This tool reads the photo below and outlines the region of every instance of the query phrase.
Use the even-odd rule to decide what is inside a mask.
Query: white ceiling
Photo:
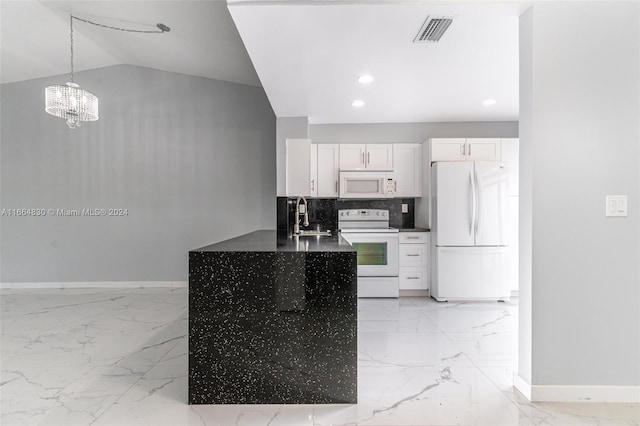
[[[277,117],[307,116],[312,123],[422,122],[518,120],[518,17],[529,5],[521,2],[488,3],[480,1],[469,3],[422,1],[283,1],[229,0],[229,9]],[[428,15],[455,16],[453,24],[438,44],[413,44],[413,40]],[[367,87],[357,82],[358,75],[370,72],[376,80]],[[351,101],[361,98],[366,104],[361,108],[351,107]],[[483,106],[482,101],[491,97],[498,102],[490,107]]]
[[[74,59],[76,71],[118,64],[129,64],[258,86],[260,83],[223,0],[193,1],[34,1],[28,0],[16,1],[2,0],[0,4],[0,82],[5,83],[70,72],[69,14],[107,25],[136,29],[155,30],[156,23],[164,23],[172,29],[166,34],[138,34],[104,29],[74,20]]]
[[[417,0],[407,1],[373,0],[326,1],[230,0],[229,9],[225,0],[138,1],[65,1],[1,0],[0,5],[0,82],[7,83],[69,72],[69,13],[107,25],[141,29],[155,29],[155,24],[161,22],[171,27],[171,32],[163,34],[136,34],[109,30],[74,21],[75,71],[120,64],[129,64],[258,86],[262,84],[278,117],[306,116],[314,123],[415,122],[518,120],[518,16],[528,7],[527,3],[502,0],[496,3]],[[413,44],[412,41],[427,15],[455,16],[455,20],[439,44]],[[376,80],[366,87],[356,82],[361,73],[372,73]],[[363,99],[367,104],[358,110],[350,106],[354,99]],[[482,100],[493,97],[498,102],[492,107],[482,107]]]

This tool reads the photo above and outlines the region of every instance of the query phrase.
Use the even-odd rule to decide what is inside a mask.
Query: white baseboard
[[[0,289],[50,289],[73,288],[156,288],[160,287],[165,288],[184,288],[188,287],[188,281],[115,281],[101,282],[97,281],[95,282],[0,282]]]
[[[521,377],[519,376],[517,372],[513,372],[513,385],[527,400],[531,401],[531,387],[529,383]]]
[[[533,402],[588,402],[611,403],[640,403],[640,386],[587,386],[565,385],[531,385],[514,372],[513,382],[516,389],[529,400]]]
[[[640,386],[573,386],[551,385],[535,385],[531,387],[532,401],[563,402],[595,402],[618,403],[640,403]]]

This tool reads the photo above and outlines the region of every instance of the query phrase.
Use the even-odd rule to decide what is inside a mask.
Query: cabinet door
[[[399,270],[399,286],[400,290],[427,290],[428,286],[427,281],[425,276],[425,272],[424,268],[418,267],[400,267]]]
[[[318,145],[312,143],[310,150],[310,197],[318,197]]]
[[[366,151],[365,153],[366,145],[364,144],[340,144],[340,151],[339,158],[340,170],[364,170],[366,166]]]
[[[466,138],[436,138],[430,140],[431,158],[431,162],[440,161],[466,161]]]
[[[519,196],[519,139],[515,138],[511,138],[509,139],[501,139],[502,151],[502,160],[508,164],[509,187],[508,192],[509,196]]]
[[[317,144],[317,197],[338,197],[339,161],[339,146],[336,144]]]
[[[308,139],[286,139],[286,159],[285,186],[286,196],[310,196],[310,161],[311,141]]]
[[[366,144],[366,170],[374,170],[389,171],[393,170],[393,144]]]
[[[422,185],[421,150],[421,144],[393,144],[393,172],[387,174],[395,180],[395,197],[422,197],[422,193],[421,189]]]
[[[467,155],[467,161],[501,161],[501,140],[498,138],[467,138],[467,147],[466,151]]]

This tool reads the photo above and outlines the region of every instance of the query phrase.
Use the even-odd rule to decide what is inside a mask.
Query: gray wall
[[[532,258],[531,252],[532,246],[532,222],[533,168],[534,149],[532,123],[533,93],[533,8],[529,8],[526,12],[521,15],[519,23],[519,109],[520,113],[519,128],[519,224],[519,293],[518,374],[526,383],[531,384],[532,326],[531,308]]]
[[[187,279],[187,250],[260,228],[275,228],[276,161],[275,156],[275,116],[262,89],[254,87],[131,66],[115,66],[77,73],[76,81],[100,97],[100,120],[73,130],[67,129],[64,120],[50,116],[43,111],[44,86],[64,82],[69,77],[61,76],[0,85],[1,104],[1,205],[2,209],[25,208],[127,208],[127,217],[1,217],[1,278],[4,282],[142,281],[175,281]]]
[[[313,143],[421,143],[432,137],[518,137],[518,122],[461,122],[439,123],[392,123],[370,124],[308,124],[308,117],[278,117],[277,122],[277,190],[278,196],[285,196],[285,189],[286,153],[285,142],[287,138],[310,138]]]
[[[518,122],[446,122],[442,123],[391,123],[369,124],[309,124],[309,136],[314,143],[424,143],[428,138],[445,137],[496,137],[507,138],[518,137]],[[429,218],[429,205],[427,195],[416,199],[415,208],[415,226],[426,228],[430,227]],[[427,164],[428,158],[426,150],[423,150],[423,193],[426,194],[429,186],[429,168]]]
[[[530,332],[532,344],[531,385],[603,385],[640,386],[640,202],[640,77],[640,4],[636,2],[585,2],[539,2],[522,21],[531,32],[520,46],[526,58],[521,116],[521,173],[528,178],[521,179],[521,212],[531,203],[532,217],[521,216],[524,236],[531,226],[531,259],[522,258],[523,274],[527,273],[524,260],[531,265],[531,277],[520,284],[531,294],[531,330],[521,330],[521,334]],[[606,194],[627,194],[629,198],[629,217],[613,218],[604,217]],[[593,31],[603,22],[612,23],[606,31]]]
[[[505,138],[518,137],[518,122],[457,122],[435,123],[393,123],[371,124],[309,124],[309,135],[314,143],[421,143],[429,138],[442,137],[500,137]]]

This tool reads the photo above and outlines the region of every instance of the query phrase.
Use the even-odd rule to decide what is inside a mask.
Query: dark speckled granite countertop
[[[190,252],[352,252],[356,250],[339,235],[325,236],[309,236],[294,238],[287,237],[286,232],[281,232],[274,230],[259,230],[238,237],[193,250]]]

